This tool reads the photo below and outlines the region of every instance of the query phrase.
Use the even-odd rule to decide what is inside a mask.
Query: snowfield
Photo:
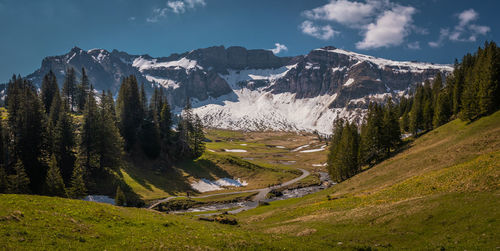
[[[238,82],[250,80],[266,80],[270,82],[266,87],[273,85],[277,79],[297,65],[289,65],[278,69],[270,70],[243,70],[239,71],[229,70],[229,75],[221,75],[234,91],[232,93],[215,98],[210,98],[203,101],[193,100],[194,112],[200,116],[206,126],[218,128],[253,131],[264,130],[289,131],[317,131],[323,134],[330,134],[332,129],[332,123],[338,116],[352,120],[359,116],[361,110],[348,110],[344,108],[329,109],[328,105],[335,100],[336,95],[325,95],[312,98],[297,99],[294,94],[288,93],[273,94],[264,90],[266,88],[249,89],[238,86]]]

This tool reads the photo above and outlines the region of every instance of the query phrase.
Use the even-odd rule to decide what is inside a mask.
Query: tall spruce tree
[[[204,152],[206,147],[205,144],[205,136],[203,130],[203,124],[201,120],[198,115],[195,115],[194,123],[193,136],[193,148],[192,146],[193,152],[193,158],[199,158]]]
[[[79,112],[83,111],[86,103],[86,99],[90,90],[90,84],[89,79],[86,73],[85,68],[82,67],[82,71],[81,74],[82,74],[80,83],[77,85],[76,94],[76,105],[78,109]]]
[[[59,117],[53,133],[54,137],[52,148],[52,151],[57,163],[63,179],[66,185],[69,186],[71,181],[72,176],[76,158],[75,155],[74,148],[76,144],[76,139],[73,121],[66,104],[63,104],[59,112]]]
[[[41,161],[43,155],[42,148],[43,138],[43,134],[46,130],[46,126],[44,118],[43,104],[38,96],[35,88],[31,82],[18,77],[13,79],[9,82],[8,91],[9,97],[7,101],[9,112],[8,121],[11,137],[11,143],[10,143],[12,159],[20,159],[30,180],[30,190],[34,192],[41,192],[45,179],[46,168]]]
[[[64,80],[62,93],[64,102],[66,103],[72,112],[73,112],[76,105],[76,92],[77,88],[75,71],[74,68],[68,68],[66,71],[65,80]]]
[[[26,174],[24,165],[20,159],[18,159],[15,164],[14,167],[14,174],[8,176],[8,189],[7,189],[9,193],[22,194],[26,194],[31,192],[30,185],[30,180],[27,174]]]
[[[118,97],[117,102],[117,113],[119,125],[120,132],[125,142],[125,149],[128,151],[132,149],[137,140],[137,136],[138,130],[142,122],[143,118],[142,116],[143,114],[139,91],[137,81],[135,77],[132,75],[123,80],[120,88]]]
[[[108,168],[118,170],[122,163],[122,158],[123,140],[120,135],[119,132],[114,115],[114,102],[110,93],[106,94],[103,92],[101,97],[101,101],[99,107],[99,117],[98,121],[99,125],[99,129],[98,133],[99,137],[98,145],[99,165],[101,169]]]
[[[41,97],[44,107],[44,111],[48,114],[49,114],[53,100],[55,95],[59,95],[59,90],[56,77],[54,73],[50,69],[49,73],[45,74],[42,81],[41,88]]]
[[[71,181],[71,185],[69,189],[68,190],[68,195],[72,198],[81,198],[87,194],[87,190],[85,182],[85,171],[84,166],[79,164],[74,169]]]
[[[49,195],[57,196],[62,197],[66,197],[66,194],[64,182],[59,169],[59,166],[54,155],[52,155],[50,159],[49,168],[46,177],[46,193]]]
[[[398,116],[395,106],[394,106],[391,98],[389,98],[385,106],[384,111],[382,126],[383,137],[382,140],[383,146],[385,149],[385,155],[388,156],[392,149],[396,149],[401,142],[401,134]]]

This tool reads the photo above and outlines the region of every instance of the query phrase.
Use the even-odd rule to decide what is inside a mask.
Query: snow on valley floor
[[[327,145],[324,145],[319,148],[317,149],[303,150],[299,152],[301,153],[306,153],[317,152],[325,150],[326,146]]]
[[[231,187],[229,186],[238,187],[246,186],[249,184],[245,181],[243,181],[239,179],[223,178],[213,181],[206,179],[203,178],[198,181],[190,184],[192,188],[200,192],[206,192],[211,191],[222,190],[226,188],[224,187]]]
[[[240,153],[247,152],[247,150],[241,149],[224,149],[225,152],[233,152]]]

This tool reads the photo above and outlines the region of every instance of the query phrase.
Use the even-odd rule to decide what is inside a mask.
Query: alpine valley
[[[44,75],[52,70],[57,77],[60,86],[62,86],[66,69],[73,67],[77,76],[81,75],[82,66],[87,72],[90,82],[96,90],[110,90],[116,96],[123,78],[130,75],[135,75],[139,83],[144,83],[146,92],[151,94],[154,87],[162,87],[166,91],[168,99],[175,113],[180,113],[189,97],[195,112],[200,116],[205,126],[225,129],[242,130],[317,131],[322,134],[331,134],[332,123],[338,116],[358,123],[365,113],[370,101],[382,102],[389,96],[397,101],[401,96],[410,94],[416,85],[441,73],[444,77],[453,71],[453,66],[428,63],[389,60],[360,54],[329,46],[312,50],[308,54],[291,57],[277,57],[270,50],[256,49],[249,50],[242,47],[231,47],[215,46],[165,57],[154,58],[148,55],[133,55],[115,50],[92,49],[87,51],[74,46],[66,55],[44,57],[40,68],[27,76],[36,86],[40,86]]]

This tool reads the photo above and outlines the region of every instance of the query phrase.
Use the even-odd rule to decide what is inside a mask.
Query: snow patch
[[[355,80],[353,78],[349,78],[345,84],[343,85],[345,86],[349,86],[353,84]]]
[[[317,152],[325,150],[326,146],[327,145],[322,145],[324,146],[320,146],[322,147],[317,149],[303,150],[299,152],[301,153],[306,153]]]
[[[301,146],[300,146],[292,150],[291,152],[296,152],[304,148],[306,148],[310,146],[309,144]]]
[[[194,182],[190,184],[192,188],[200,192],[206,192],[211,191],[222,190],[226,187],[231,187],[229,186],[238,187],[246,186],[249,184],[245,181],[241,181],[239,178],[235,180],[230,178],[224,178],[213,181],[204,178],[196,182]]]
[[[178,82],[174,82],[176,81],[170,79],[164,78],[155,77],[150,75],[145,75],[145,76],[148,81],[155,82],[159,84],[168,89],[169,88],[171,88],[176,89],[180,87],[180,85]]]
[[[138,68],[139,71],[142,72],[146,70],[152,69],[163,68],[168,68],[172,67],[176,69],[184,68],[186,71],[194,69],[203,69],[202,67],[198,65],[196,60],[191,60],[184,57],[178,60],[174,61],[158,62],[158,59],[146,59],[141,56],[139,57],[134,59],[133,63],[132,61],[132,66]]]
[[[240,153],[247,152],[247,150],[241,149],[224,149],[225,152],[233,152]]]

